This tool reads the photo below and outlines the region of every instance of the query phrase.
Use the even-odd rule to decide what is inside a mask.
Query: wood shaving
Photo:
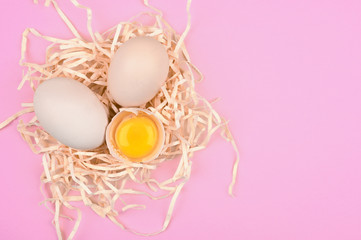
[[[170,222],[177,198],[186,182],[190,177],[192,164],[191,157],[195,152],[204,149],[212,136],[218,129],[222,129],[222,136],[231,143],[236,153],[229,193],[233,196],[233,189],[236,179],[239,160],[239,152],[227,124],[212,107],[210,103],[195,91],[195,83],[202,80],[203,76],[191,62],[184,44],[184,40],[190,28],[190,0],[187,3],[188,22],[185,30],[181,36],[163,19],[161,11],[153,7],[145,0],[144,4],[156,13],[141,13],[128,22],[122,22],[102,34],[94,33],[91,26],[92,12],[90,8],[81,5],[75,0],[70,0],[76,7],[85,9],[87,16],[87,27],[92,40],[86,42],[54,0],[47,0],[44,5],[53,5],[60,16],[75,36],[71,39],[61,39],[44,35],[32,28],[26,29],[22,36],[20,65],[25,67],[26,71],[20,84],[19,89],[28,81],[33,90],[42,82],[55,77],[67,77],[77,80],[91,89],[108,109],[110,118],[119,111],[120,106],[116,104],[106,90],[107,82],[107,74],[111,58],[122,43],[136,36],[150,36],[158,40],[166,47],[170,61],[170,72],[166,83],[155,97],[142,107],[154,113],[162,122],[166,131],[165,145],[159,157],[152,161],[144,163],[121,162],[110,155],[105,144],[92,151],[81,151],[70,148],[59,143],[40,127],[35,117],[27,122],[20,120],[17,129],[34,153],[43,155],[42,162],[44,169],[41,179],[43,185],[50,187],[50,194],[44,202],[54,204],[54,224],[58,239],[63,239],[60,223],[61,211],[63,207],[77,211],[78,217],[68,238],[73,239],[81,221],[81,211],[70,204],[72,202],[81,201],[99,215],[108,218],[123,229],[130,231],[136,234],[148,236],[157,234],[165,230]],[[129,228],[118,219],[119,213],[133,209],[143,209],[147,206],[132,203],[127,204],[121,199],[124,194],[143,195],[154,200],[172,197],[161,229],[153,233],[141,233]],[[48,41],[52,44],[47,48],[45,65],[26,62],[27,44],[29,33]],[[160,182],[152,177],[152,173],[160,163],[171,160],[180,157],[179,165],[171,178]],[[33,112],[32,103],[24,103],[22,110],[0,124],[0,130],[20,116]],[[141,191],[126,187],[129,181],[142,184],[148,187],[148,191]],[[136,19],[145,15],[154,18],[154,25],[144,25]],[[121,209],[115,209],[115,203],[119,200],[124,203]],[[164,190],[165,194],[155,196],[153,193],[158,190]]]

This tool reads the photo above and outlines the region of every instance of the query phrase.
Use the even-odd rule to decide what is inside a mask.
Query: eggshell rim
[[[120,109],[120,110],[111,120],[108,125],[106,129],[106,132],[105,141],[111,155],[117,159],[123,161],[142,163],[145,163],[151,161],[155,159],[159,156],[163,149],[165,141],[165,132],[164,127],[161,121],[150,111],[146,109],[136,108],[123,108],[125,109]],[[156,125],[158,130],[159,130],[158,134],[159,138],[157,145],[158,150],[154,150],[151,154],[145,157],[142,158],[145,160],[136,161],[132,161],[130,158],[124,157],[120,155],[114,150],[115,148],[114,144],[110,141],[111,135],[110,136],[111,127],[115,120],[124,112],[128,112],[137,115],[140,113],[138,112],[143,112],[149,116],[150,116],[153,121],[156,121]]]

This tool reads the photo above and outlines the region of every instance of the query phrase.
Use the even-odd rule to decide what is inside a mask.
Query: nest
[[[107,73],[112,56],[120,45],[129,39],[138,36],[149,36],[156,39],[166,47],[170,62],[169,76],[159,93],[150,101],[141,107],[150,111],[161,120],[165,129],[165,145],[157,159],[144,163],[120,161],[111,156],[105,144],[91,151],[81,151],[65,146],[58,142],[42,129],[35,117],[27,122],[20,120],[17,129],[35,154],[41,154],[44,171],[41,177],[42,184],[50,189],[46,202],[54,204],[54,223],[59,240],[63,238],[60,225],[61,207],[77,210],[78,216],[68,240],[73,238],[80,224],[81,214],[80,210],[71,204],[75,201],[81,201],[102,217],[106,217],[122,228],[143,235],[153,235],[165,230],[170,222],[176,200],[184,185],[190,177],[192,164],[191,158],[194,152],[204,149],[214,133],[220,128],[223,137],[233,145],[237,156],[233,169],[233,178],[228,190],[231,195],[235,182],[239,156],[237,148],[225,120],[221,118],[208,101],[195,92],[195,83],[202,80],[202,75],[191,62],[184,44],[184,39],[190,27],[189,0],[187,5],[188,15],[187,29],[180,36],[162,17],[162,13],[145,2],[156,13],[142,13],[128,22],[122,22],[102,34],[94,33],[91,26],[92,13],[90,9],[81,5],[75,0],[71,0],[75,6],[86,10],[88,18],[87,26],[92,41],[86,41],[78,32],[58,6],[55,1],[46,1],[46,5],[52,4],[74,35],[73,39],[60,39],[43,35],[32,28],[24,30],[20,64],[28,68],[20,84],[19,90],[27,81],[35,91],[37,85],[48,79],[56,77],[65,77],[75,79],[90,88],[108,109],[110,120],[119,110],[120,106],[113,101],[107,90]],[[144,195],[153,200],[171,197],[167,213],[162,227],[159,232],[145,234],[129,229],[118,218],[119,212],[135,208],[145,208],[144,205],[123,202],[122,197],[129,194],[137,196]],[[25,61],[27,37],[30,33],[51,42],[47,50],[45,64],[36,64]],[[170,179],[161,181],[156,179],[153,173],[163,161],[176,161],[178,158],[178,166]],[[23,104],[24,109],[0,124],[0,129],[21,115],[33,112],[32,103]],[[136,19],[146,15],[154,20],[154,25],[144,25]],[[129,181],[146,186],[145,190],[138,190],[128,186]],[[122,200],[122,209],[116,209],[116,203]],[[153,194],[160,190],[163,194]]]

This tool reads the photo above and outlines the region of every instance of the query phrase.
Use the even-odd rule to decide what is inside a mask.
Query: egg
[[[119,104],[124,107],[133,107],[142,105],[152,99],[158,92],[168,76],[169,66],[169,58],[165,47],[158,41],[150,37],[140,36],[131,39],[122,44],[111,59],[108,75],[108,90],[113,99]]]
[[[108,122],[107,112],[104,106],[93,92],[83,84],[73,79],[59,77],[47,80],[40,84],[37,88],[34,95],[34,110],[37,118],[40,124],[47,132],[61,143],[75,149],[86,150],[92,149],[100,146],[105,141],[105,132]]]
[[[110,152],[116,159],[137,162],[145,162],[150,161],[158,157],[164,145],[165,137],[165,133],[164,128],[161,122],[154,114],[147,110],[138,108],[122,108],[119,113],[114,116],[107,128],[106,133],[106,142]]]

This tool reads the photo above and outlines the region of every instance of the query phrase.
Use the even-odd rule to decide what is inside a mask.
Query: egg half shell
[[[164,127],[161,121],[151,112],[145,109],[137,108],[123,108],[113,117],[106,130],[106,143],[111,155],[116,158],[123,161],[140,162],[147,162],[153,160],[157,158],[161,152],[163,148],[165,140],[165,134]],[[142,158],[130,158],[124,155],[117,147],[115,137],[117,128],[123,121],[136,116],[140,116],[141,115],[145,115],[151,119],[155,124],[157,128],[158,133],[158,137],[157,142],[154,148],[151,153],[146,156]]]
[[[34,95],[34,110],[40,124],[47,132],[61,143],[70,147],[81,150],[87,150],[99,147],[105,141],[105,132],[108,121],[107,112],[104,106],[93,92],[83,84],[73,79],[59,77],[44,81],[37,88]]]

